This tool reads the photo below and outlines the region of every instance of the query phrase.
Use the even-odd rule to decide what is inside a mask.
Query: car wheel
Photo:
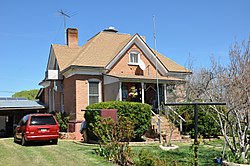
[[[52,140],[52,144],[56,145],[58,143],[58,139],[54,139],[56,140]]]
[[[24,135],[22,137],[21,144],[22,146],[26,146],[27,144],[27,142]]]

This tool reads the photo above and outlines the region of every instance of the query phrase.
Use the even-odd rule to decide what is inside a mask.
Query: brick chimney
[[[76,28],[68,28],[67,31],[67,44],[70,48],[74,48],[78,47],[78,29]]]

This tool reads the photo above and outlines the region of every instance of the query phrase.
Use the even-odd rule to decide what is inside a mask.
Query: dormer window
[[[134,65],[138,65],[140,57],[140,56],[139,52],[135,51],[131,51],[129,54],[129,64]]]

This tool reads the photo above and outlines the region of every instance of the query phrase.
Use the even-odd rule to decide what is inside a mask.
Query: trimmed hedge
[[[86,123],[88,138],[91,139],[96,139],[96,138],[92,132],[92,128],[90,124],[92,123],[93,124],[99,121],[100,121],[100,109],[117,109],[118,123],[119,121],[119,117],[124,116],[129,117],[131,121],[135,122],[134,132],[135,138],[136,139],[140,139],[143,134],[147,131],[151,123],[152,118],[151,107],[150,105],[136,102],[113,101],[112,101],[108,102],[106,102],[96,103],[91,105],[87,107],[87,110],[85,114]]]

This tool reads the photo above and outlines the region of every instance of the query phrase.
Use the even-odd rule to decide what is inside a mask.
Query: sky
[[[65,44],[64,23],[64,19],[58,11],[62,10],[70,16],[66,21],[66,27],[78,28],[79,34],[79,45],[83,45],[86,41],[99,32],[111,26],[115,27],[119,32],[133,35],[137,33],[142,36],[146,36],[146,42],[151,47],[155,49],[153,35],[154,31],[153,24],[153,15],[155,19],[156,45],[156,50],[181,65],[186,66],[191,61],[195,70],[204,67],[209,67],[211,55],[217,60],[224,64],[228,64],[228,52],[231,45],[236,41],[247,40],[250,34],[250,0],[128,0],[124,1],[114,0],[105,1],[97,0],[52,0],[1,0],[0,11],[0,84],[0,97],[6,97],[11,96],[16,92],[24,90],[40,89],[39,82],[44,79],[44,75],[49,56],[50,44]]]

